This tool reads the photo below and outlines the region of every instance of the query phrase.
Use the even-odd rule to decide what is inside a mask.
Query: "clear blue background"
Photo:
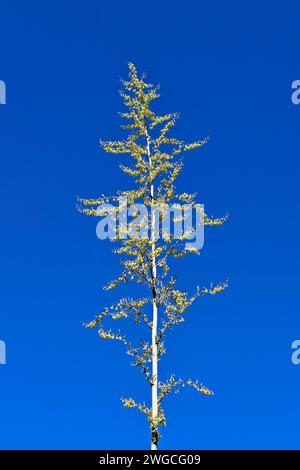
[[[130,1],[14,2],[1,2],[1,51],[0,78],[7,82],[7,105],[0,106],[1,276],[0,338],[7,343],[7,365],[0,367],[0,448],[37,448],[104,449],[147,448],[150,441],[145,417],[133,410],[123,409],[119,400],[122,394],[148,400],[149,391],[138,371],[130,367],[122,346],[99,340],[96,331],[85,330],[81,325],[117,298],[118,292],[104,293],[101,287],[119,273],[119,265],[109,243],[95,238],[96,220],[83,217],[75,211],[75,194],[94,197],[101,193],[112,194],[118,189],[129,187],[131,181],[117,169],[120,158],[103,154],[97,140],[123,137],[117,112],[123,109],[117,92],[120,76],[126,77],[128,60],[134,61],[141,71],[147,71],[152,82],[160,82],[162,96],[157,108],[160,112],[181,111],[176,133],[188,141],[210,135],[210,143],[203,149],[188,155],[179,188],[197,192],[208,213],[218,216],[229,210],[230,220],[223,228],[207,228],[203,254],[178,263],[179,281],[184,288],[230,279],[230,288],[223,295],[201,300],[190,309],[186,323],[169,336],[169,354],[159,367],[164,378],[171,372],[201,380],[216,391],[213,399],[186,391],[165,402],[168,422],[161,441],[161,448],[271,448],[299,448],[299,404],[300,366],[291,365],[291,342],[300,337],[299,259],[299,227],[300,191],[299,187],[300,107],[291,103],[291,81],[300,79],[299,46],[300,7],[298,2],[212,2]]]

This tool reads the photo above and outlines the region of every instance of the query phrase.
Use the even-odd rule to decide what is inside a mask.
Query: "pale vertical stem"
[[[154,186],[152,181],[150,186],[151,206],[151,254],[152,252],[151,261],[152,287],[153,306],[152,319],[152,382],[151,386],[152,396],[152,418],[154,425],[151,426],[151,450],[157,450],[158,438],[158,428],[157,424],[158,412],[158,342],[157,338],[158,322],[158,314],[156,290],[156,279],[157,275],[155,251],[156,247],[155,228],[155,211],[153,210],[154,194]],[[147,134],[147,150],[149,162],[149,166],[151,167],[150,139]]]
[[[158,319],[158,314],[156,294],[155,284],[156,280],[156,260],[154,252],[156,247],[155,244],[155,234],[154,236],[154,240],[151,245],[152,249],[152,265],[153,285],[154,283],[153,292],[153,308],[152,331],[152,378],[153,382],[152,387],[152,418],[155,424],[157,422],[158,414],[158,343],[157,339]],[[156,424],[152,430],[151,449],[156,451],[158,440],[158,433],[157,426]],[[154,232],[155,224],[155,216],[154,211],[150,212],[154,214],[151,217],[151,232],[155,233]]]

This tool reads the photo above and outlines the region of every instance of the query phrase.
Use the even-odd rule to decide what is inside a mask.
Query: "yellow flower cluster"
[[[149,105],[159,96],[158,87],[146,82],[144,76],[139,77],[134,64],[129,63],[129,81],[122,81],[124,90],[120,93],[127,110],[120,115],[126,120],[122,128],[130,132],[125,140],[107,141],[99,141],[103,150],[110,154],[128,154],[131,158],[130,164],[120,164],[120,169],[127,175],[133,178],[135,186],[128,190],[119,191],[116,196],[109,197],[102,195],[98,198],[79,199],[79,211],[88,216],[100,216],[97,206],[117,201],[121,197],[125,198],[129,207],[140,202],[152,210],[155,205],[161,207],[177,204],[180,209],[183,202],[199,209],[204,225],[221,226],[227,219],[227,215],[220,218],[208,217],[196,202],[196,193],[177,193],[176,182],[183,169],[183,160],[184,152],[200,148],[207,142],[207,138],[189,143],[171,136],[179,114],[156,115]],[[151,375],[152,343],[140,339],[137,347],[132,345],[122,333],[103,328],[104,321],[119,320],[131,318],[136,324],[142,323],[141,327],[150,327],[154,341],[158,347],[158,359],[165,353],[164,340],[167,330],[184,321],[184,313],[198,297],[220,293],[228,286],[227,282],[198,289],[193,295],[175,288],[175,276],[169,277],[172,256],[178,258],[185,256],[188,252],[198,254],[198,249],[191,247],[185,250],[185,242],[191,233],[186,232],[178,241],[171,235],[161,241],[128,238],[122,239],[123,235],[128,235],[128,226],[125,231],[120,229],[116,238],[118,248],[114,251],[120,256],[123,270],[119,276],[108,284],[105,289],[114,289],[122,283],[133,281],[146,286],[151,296],[137,299],[126,298],[103,310],[96,318],[84,325],[88,328],[99,327],[99,336],[103,339],[120,341],[126,345],[127,353],[134,358],[133,366],[139,366],[144,376],[152,386],[157,378]],[[161,404],[162,399],[172,392],[177,393],[181,387],[190,387],[206,396],[213,395],[213,391],[197,381],[177,379],[172,375],[166,382],[159,382],[158,415],[152,420],[152,410],[143,403],[137,403],[133,398],[121,398],[125,408],[136,408],[148,417],[152,434],[159,440],[158,427],[167,424]],[[148,320],[148,307],[150,311],[153,304],[158,308],[158,328],[153,335],[156,322]],[[129,231],[135,227],[136,218],[129,226]],[[174,220],[182,221],[181,213]],[[117,213],[121,210],[120,206],[113,210]]]

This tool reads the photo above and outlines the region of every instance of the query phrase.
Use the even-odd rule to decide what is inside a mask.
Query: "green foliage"
[[[133,187],[125,191],[120,191],[114,196],[103,196],[93,199],[79,199],[79,210],[86,215],[99,215],[96,208],[99,204],[116,202],[120,196],[127,198],[129,204],[142,203],[150,209],[155,205],[162,207],[167,204],[189,204],[196,208],[197,194],[184,192],[179,194],[176,189],[176,181],[183,168],[183,157],[185,153],[202,147],[209,140],[205,137],[192,143],[187,143],[170,135],[178,118],[178,114],[156,115],[151,108],[151,103],[159,97],[159,88],[145,81],[145,76],[139,77],[133,64],[129,62],[129,80],[122,81],[123,89],[120,94],[128,110],[120,114],[125,121],[123,128],[128,131],[128,135],[124,140],[114,141],[100,141],[101,146],[105,152],[118,155],[126,154],[130,156],[130,164],[120,164],[121,170],[133,180]],[[84,325],[88,328],[98,327],[100,338],[119,341],[125,344],[128,353],[133,359],[132,365],[139,368],[150,385],[154,384],[150,369],[152,345],[142,338],[134,345],[120,332],[115,333],[110,329],[104,329],[104,323],[114,320],[131,320],[137,324],[141,323],[152,329],[152,320],[148,315],[154,301],[159,311],[159,325],[157,337],[158,349],[158,360],[166,352],[165,343],[167,331],[184,321],[185,312],[197,299],[206,295],[214,295],[222,291],[227,287],[227,283],[218,284],[209,288],[197,288],[193,295],[176,287],[176,277],[172,275],[170,261],[188,254],[185,245],[185,238],[174,240],[171,235],[168,240],[164,239],[155,240],[151,239],[118,239],[115,251],[121,260],[122,270],[118,277],[107,285],[105,289],[113,289],[122,283],[136,282],[145,286],[149,295],[138,299],[123,298],[116,304],[103,310],[96,318]],[[158,383],[159,395],[158,415],[154,420],[151,414],[151,409],[144,404],[138,404],[131,398],[122,400],[125,407],[136,408],[147,416],[151,427],[155,429],[166,423],[161,401],[173,391],[177,392],[180,387],[189,386],[204,395],[212,395],[212,391],[196,381],[177,379],[172,375],[168,381]],[[212,218],[202,213],[205,225],[222,225],[227,217]],[[156,265],[154,277],[153,272],[154,260]],[[199,254],[199,250],[189,250],[193,252]]]

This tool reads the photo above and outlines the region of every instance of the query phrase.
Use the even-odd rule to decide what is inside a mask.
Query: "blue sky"
[[[291,82],[300,78],[298,54],[300,8],[298,3],[250,2],[120,2],[14,2],[1,2],[1,50],[0,79],[7,83],[7,104],[0,107],[1,191],[1,257],[0,338],[7,344],[7,365],[0,367],[0,447],[8,449],[140,449],[149,447],[148,425],[138,412],[123,409],[119,400],[122,393],[144,400],[150,393],[138,371],[130,367],[122,348],[100,340],[96,333],[80,326],[117,298],[118,293],[106,294],[101,287],[119,273],[118,259],[111,252],[111,244],[95,238],[95,220],[86,218],[75,211],[75,195],[95,196],[128,187],[130,180],[117,169],[120,159],[104,154],[98,146],[98,138],[113,139],[123,136],[117,112],[123,109],[118,90],[120,76],[126,76],[129,59],[152,80],[161,84],[160,112],[181,112],[175,135],[190,140],[210,135],[210,142],[204,149],[188,155],[179,188],[198,193],[208,212],[216,216],[229,212],[230,218],[225,227],[207,229],[202,255],[178,263],[178,280],[183,288],[230,279],[230,288],[223,295],[201,300],[190,309],[186,323],[172,333],[161,371],[199,379],[216,391],[213,399],[185,391],[166,402],[168,424],[161,439],[161,449],[299,448],[299,403],[300,367],[291,363],[291,342],[300,337],[299,263],[300,259],[299,237],[300,233],[299,141],[300,107],[291,103]]]

